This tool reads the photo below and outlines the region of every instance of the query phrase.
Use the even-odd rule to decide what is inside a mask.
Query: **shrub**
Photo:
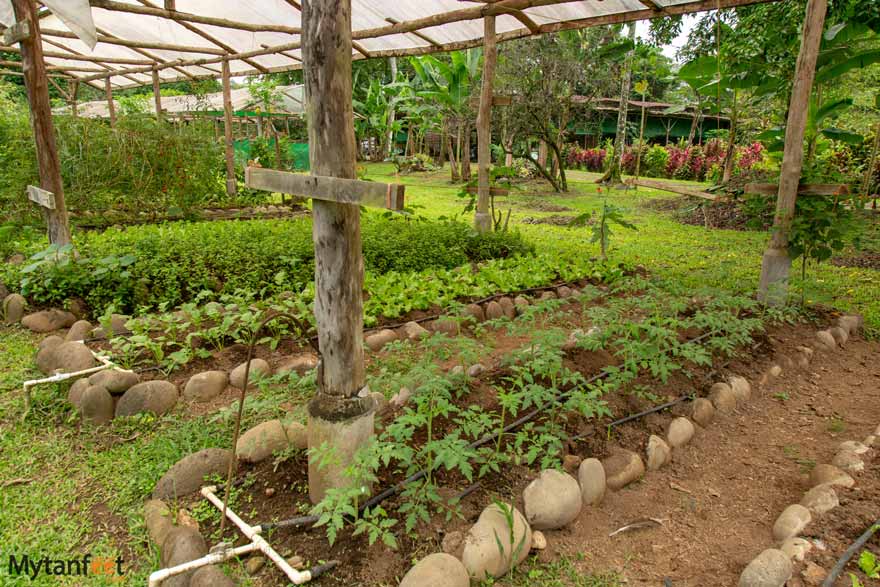
[[[603,171],[606,154],[606,149],[597,148],[583,149],[576,145],[572,145],[568,151],[567,159],[568,167],[584,169],[588,171],[599,172]]]
[[[664,176],[670,155],[666,148],[659,145],[653,145],[647,151],[644,156],[642,167],[646,176],[657,177],[662,177]]]

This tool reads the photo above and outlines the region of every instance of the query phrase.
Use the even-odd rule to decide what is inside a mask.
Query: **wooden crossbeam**
[[[30,29],[27,21],[17,22],[10,26],[10,27],[3,31],[3,41],[5,45],[11,45],[22,41],[30,37]]]
[[[296,195],[324,201],[390,209],[399,211],[403,209],[405,185],[399,184],[388,184],[341,178],[299,174],[257,167],[246,167],[245,183],[249,188],[279,193]]]
[[[797,194],[804,196],[841,196],[850,194],[849,187],[845,184],[799,184]],[[746,185],[744,189],[745,193],[769,196],[777,196],[779,188],[778,184],[768,183],[751,183]]]
[[[637,180],[633,179],[626,182],[632,185],[652,188],[675,193],[696,197],[703,199],[715,201],[719,198],[716,195],[701,191],[688,188],[690,187],[675,184],[671,184],[664,182],[640,178]]]

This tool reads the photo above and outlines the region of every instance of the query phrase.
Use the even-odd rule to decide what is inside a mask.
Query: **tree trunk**
[[[621,93],[620,97],[613,158],[608,179],[608,183],[617,184],[622,183],[622,176],[621,172],[623,155],[626,143],[626,126],[628,114],[628,106],[632,80],[632,64],[634,53],[634,49],[626,54],[621,85]],[[635,41],[635,23],[630,23],[628,36],[631,41]]]
[[[727,148],[725,155],[722,180],[722,184],[728,184],[731,179],[735,163],[738,116],[737,103],[737,91],[734,89],[731,113],[731,118]]]
[[[386,157],[390,159],[393,155],[394,147],[394,136],[393,125],[396,115],[394,106],[392,104],[389,109],[388,116],[388,122],[387,145]],[[398,74],[397,61],[396,57],[393,56],[389,58],[389,63],[391,75],[391,83],[395,82]]]
[[[543,139],[539,139],[537,157],[537,161],[538,165],[546,169],[547,166],[548,150],[547,142]]]
[[[227,194],[231,197],[235,197],[237,190],[237,184],[235,176],[234,159],[233,116],[231,97],[230,69],[228,59],[222,60],[222,80],[224,115],[225,157],[226,169],[226,188]]]
[[[468,182],[471,178],[471,156],[470,141],[471,129],[469,119],[464,124],[462,143],[462,152],[460,156],[460,164],[461,168],[460,175],[462,181]]]
[[[478,195],[474,222],[477,231],[483,233],[491,231],[493,222],[489,212],[490,194],[491,138],[491,118],[494,75],[497,52],[495,38],[495,16],[488,15],[484,17],[483,66],[479,110],[477,118],[478,150]]]
[[[452,182],[456,182],[460,181],[458,162],[456,155],[456,148],[460,149],[460,129],[456,135],[456,144],[453,144],[452,139],[452,135],[450,126],[447,126],[447,131],[446,136],[450,166],[450,178]],[[447,121],[447,125],[449,125],[449,121]]]

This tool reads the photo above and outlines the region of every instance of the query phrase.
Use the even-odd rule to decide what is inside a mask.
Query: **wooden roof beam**
[[[108,63],[130,65],[149,65],[153,61],[145,59],[104,57],[79,54],[72,51],[68,48],[63,48],[70,53],[63,53],[55,51],[44,51],[44,56],[59,59],[94,62],[99,63]],[[0,46],[0,52],[20,53],[20,48],[13,46]],[[63,47],[62,45],[49,39],[44,39],[44,42],[59,47]]]
[[[296,56],[291,53],[284,51],[277,51],[276,54],[279,54],[297,62],[302,62],[302,59]],[[265,49],[270,49],[271,47],[266,44],[261,44],[261,47]]]
[[[81,57],[85,57],[83,54],[61,43],[59,43],[50,39],[44,39],[44,43],[52,45],[65,51],[67,51],[76,56]],[[101,62],[97,62],[97,65],[102,68],[109,71],[113,71],[113,68]],[[128,76],[123,76],[136,84],[141,82],[135,78]],[[44,50],[44,56],[48,55]],[[150,62],[144,60],[145,64]]]
[[[122,46],[135,49],[149,49],[162,50],[185,53],[198,53],[216,55],[226,55],[225,51],[211,47],[200,47],[145,41],[134,41],[104,34],[97,34],[97,42]],[[75,33],[61,30],[43,29],[42,32],[44,36],[74,39],[79,39]]]
[[[439,47],[442,45],[430,37],[418,30],[407,31],[414,36],[426,42],[435,47]],[[390,17],[385,19],[386,21],[393,25],[397,25],[401,23]]]

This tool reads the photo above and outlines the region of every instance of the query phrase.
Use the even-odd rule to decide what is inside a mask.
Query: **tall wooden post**
[[[152,71],[152,83],[154,96],[156,116],[157,121],[161,121],[163,119],[161,102],[160,85],[160,80],[158,70],[159,69],[154,67]]]
[[[78,96],[79,82],[76,80],[70,80],[68,84],[69,90],[68,88],[69,105],[71,112],[72,118],[77,118],[78,114]]]
[[[71,240],[58,155],[48,91],[48,80],[45,67],[37,8],[34,0],[12,0],[15,17],[18,22],[27,22],[30,34],[20,41],[22,68],[30,110],[30,116],[36,149],[41,188],[54,194],[54,208],[43,208],[50,243],[61,246],[70,244]]]
[[[229,196],[234,197],[237,193],[237,185],[235,176],[234,159],[233,118],[233,114],[231,98],[231,91],[230,70],[228,58],[222,61],[222,76],[224,119],[225,151],[226,169],[226,191]]]
[[[109,119],[111,128],[115,126],[116,121],[115,106],[113,98],[111,82],[109,77],[105,79],[105,93],[108,105]]]
[[[494,74],[497,54],[495,32],[495,17],[491,15],[484,16],[483,65],[480,100],[477,118],[478,152],[478,196],[475,217],[475,227],[478,232],[488,232],[492,230],[492,218],[489,211],[490,197],[491,137],[491,116]]]
[[[803,143],[816,64],[821,41],[828,0],[809,0],[807,6],[788,113],[775,219],[769,245],[763,256],[758,296],[759,300],[772,305],[784,304],[787,298],[791,261],[788,251],[789,232],[794,217],[797,194],[803,163]]]
[[[320,501],[329,488],[351,486],[352,481],[343,474],[357,449],[370,440],[374,431],[374,404],[371,398],[358,396],[365,383],[363,348],[363,260],[361,250],[359,206],[313,200],[313,238],[315,250],[315,314],[321,357],[317,382],[317,394],[308,407],[309,420],[308,437],[310,447],[329,446],[334,455],[321,465],[315,458],[309,462],[309,491],[312,502]],[[303,3],[302,20],[303,67],[308,120],[311,171],[313,175],[356,179],[356,151],[352,103],[352,77],[351,0],[311,0]]]
[[[393,125],[396,115],[394,104],[392,103],[388,113],[388,128],[386,150],[385,156],[389,159],[393,157],[394,153],[394,146],[395,134],[393,130]],[[391,77],[391,82],[395,83],[398,73],[397,57],[392,56],[389,58],[389,62]]]

